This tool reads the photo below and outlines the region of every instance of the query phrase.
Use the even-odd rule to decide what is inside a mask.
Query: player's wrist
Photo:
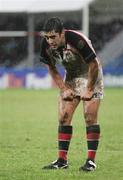
[[[63,92],[69,90],[69,88],[68,87],[64,85],[64,87],[63,85],[60,89],[62,93]]]
[[[87,88],[87,91],[91,92],[94,91],[94,87],[92,86],[87,86],[86,90]]]

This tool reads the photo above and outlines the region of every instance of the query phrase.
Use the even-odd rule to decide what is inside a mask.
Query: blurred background
[[[0,0],[0,89],[13,88],[25,88],[44,89],[56,86],[55,85],[44,66],[40,62],[40,47],[41,33],[45,20],[50,17],[55,16],[59,16],[63,21],[66,29],[72,29],[83,32],[91,40],[94,47],[100,59],[103,66],[104,78],[104,82],[106,87],[123,87],[123,1],[121,0],[76,0],[20,0]],[[64,74],[62,67],[59,67],[60,72]]]

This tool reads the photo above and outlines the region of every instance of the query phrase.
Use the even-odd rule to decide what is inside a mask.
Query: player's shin
[[[93,125],[86,127],[87,139],[88,153],[88,159],[90,159],[94,161],[95,160],[96,152],[98,148],[99,141],[100,135],[100,126],[96,124],[97,125]]]
[[[59,126],[58,131],[58,145],[59,153],[58,155],[60,159],[68,160],[67,159],[67,155],[69,148],[70,142],[72,135],[72,126]]]

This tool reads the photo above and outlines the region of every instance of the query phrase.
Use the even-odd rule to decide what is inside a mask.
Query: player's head
[[[62,32],[64,28],[63,29],[63,24],[59,18],[57,17],[53,17],[49,19],[45,22],[43,30],[45,30],[43,31],[47,33],[48,32],[55,31],[57,33],[62,33]]]
[[[44,31],[44,35],[48,43],[52,48],[56,49],[61,46],[63,46],[64,42],[65,42],[64,29],[63,24],[59,18],[55,17],[48,19],[45,24],[43,29]]]

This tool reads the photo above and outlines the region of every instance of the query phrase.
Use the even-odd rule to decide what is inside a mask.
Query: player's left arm
[[[96,56],[96,54],[92,46],[90,41],[86,38],[85,39],[84,35],[78,34],[74,32],[70,32],[70,35],[72,40],[70,40],[72,45],[78,52],[88,66],[88,81],[87,86],[84,92],[81,93],[81,99],[84,100],[91,100],[92,96],[93,97],[95,85],[98,75],[98,71],[99,67],[98,60]],[[73,40],[74,38],[74,42]]]
[[[74,49],[76,49],[79,54],[88,66],[88,81],[87,86],[84,92],[81,93],[81,99],[84,100],[91,100],[92,96],[93,98],[95,84],[98,76],[98,72],[99,66],[98,60],[96,56],[96,54],[89,39],[88,40],[85,36],[74,31],[67,31],[67,40]]]
[[[88,73],[88,81],[87,86],[84,92],[81,93],[81,99],[87,101],[91,100],[94,94],[95,83],[96,83],[98,75],[98,70],[99,68],[98,63],[96,59],[96,58],[92,60],[91,60],[88,65],[89,66]]]
[[[97,81],[98,73],[99,66],[97,61],[96,58],[92,60],[91,60],[88,65],[89,66],[88,73],[88,78],[87,89],[91,91],[93,91],[94,90],[96,81]]]

